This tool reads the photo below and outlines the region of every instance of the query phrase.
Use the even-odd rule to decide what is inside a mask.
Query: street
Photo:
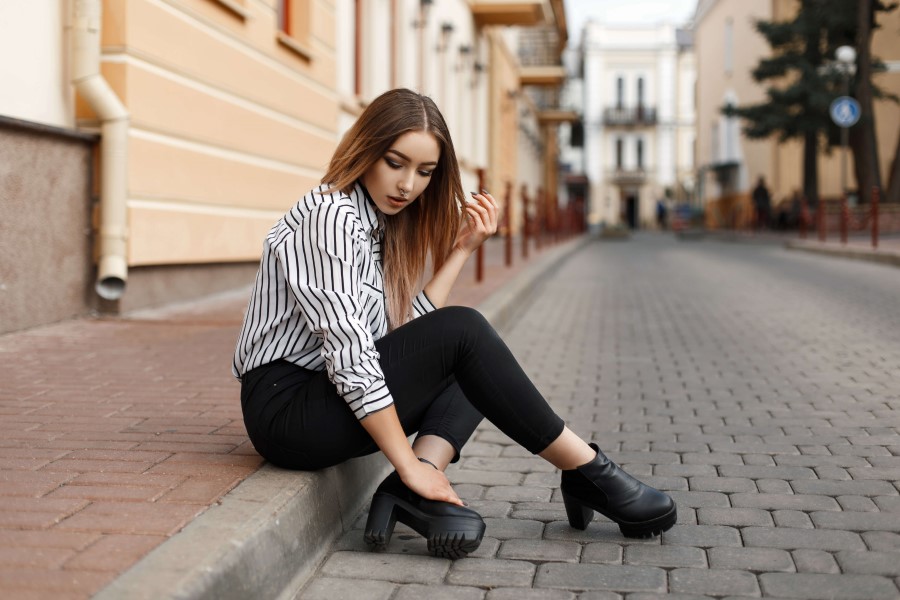
[[[448,475],[459,495],[486,518],[487,532],[477,553],[457,562],[427,556],[424,540],[399,524],[387,553],[369,553],[362,541],[363,512],[352,530],[338,540],[298,598],[485,599],[648,599],[668,594],[681,598],[740,597],[876,599],[900,597],[900,271],[893,267],[787,251],[776,245],[729,243],[711,240],[679,241],[669,235],[637,234],[626,242],[591,242],[553,273],[504,336],[538,387],[575,432],[594,441],[633,475],[672,494],[679,506],[679,524],[653,540],[626,540],[615,525],[598,515],[584,533],[569,527],[558,491],[559,473],[484,422]]]

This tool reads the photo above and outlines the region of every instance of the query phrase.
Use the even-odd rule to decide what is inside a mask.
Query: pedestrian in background
[[[759,176],[757,184],[752,193],[752,199],[756,213],[755,228],[758,230],[762,228],[767,228],[769,224],[771,203],[771,194],[766,186],[764,176]]]
[[[444,306],[464,262],[497,228],[498,204],[486,190],[464,194],[452,141],[441,113],[430,98],[402,88],[384,94],[370,104],[338,145],[321,185],[309,192],[275,224],[264,241],[263,255],[234,356],[233,372],[241,382],[241,402],[248,435],[259,453],[275,465],[290,469],[317,470],[381,450],[395,469],[379,486],[372,500],[364,536],[370,547],[383,548],[389,543],[395,521],[405,522],[426,538],[431,553],[456,559],[478,548],[486,527],[479,513],[464,506],[443,472],[454,461],[484,415],[511,439],[562,470],[561,487],[570,525],[585,529],[595,510],[617,522],[625,536],[648,537],[670,528],[676,521],[676,505],[667,495],[630,477],[597,448],[576,436],[550,408],[494,329],[475,309]],[[435,273],[421,291],[417,290],[430,251]],[[418,434],[411,446],[406,438]]]

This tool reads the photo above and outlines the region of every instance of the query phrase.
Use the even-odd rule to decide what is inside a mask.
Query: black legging
[[[538,454],[561,434],[564,425],[530,381],[504,342],[483,316],[475,310],[462,307],[447,307],[424,315],[395,330],[375,342],[387,384],[405,434],[436,435],[448,441],[457,450],[453,461],[484,415],[503,432],[532,453]],[[311,371],[282,360],[259,367],[242,376],[241,398],[244,418],[250,439],[259,453],[273,464],[291,469],[316,470],[380,450],[338,393],[324,371]]]

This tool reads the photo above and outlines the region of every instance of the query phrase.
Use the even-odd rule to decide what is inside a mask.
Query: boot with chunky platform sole
[[[376,550],[384,550],[390,542],[396,522],[405,523],[426,539],[429,552],[435,556],[454,559],[463,558],[478,548],[482,540],[486,526],[481,516],[473,510],[446,502],[427,500],[407,488],[395,470],[378,487],[373,497],[365,529],[364,540],[369,547]]]
[[[670,529],[677,521],[676,505],[670,496],[637,480],[604,455],[596,444],[589,444],[598,453],[594,460],[576,469],[562,471],[561,490],[566,511],[570,525],[574,528],[582,530],[586,529],[596,511],[618,524],[622,535],[631,538],[649,538]]]

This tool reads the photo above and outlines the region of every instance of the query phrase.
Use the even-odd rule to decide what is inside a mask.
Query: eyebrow
[[[387,151],[395,154],[408,162],[413,162],[410,158],[401,152],[400,152],[392,148]],[[427,162],[424,162],[419,165],[420,166],[430,165],[435,166],[438,164],[436,161],[431,161]]]

